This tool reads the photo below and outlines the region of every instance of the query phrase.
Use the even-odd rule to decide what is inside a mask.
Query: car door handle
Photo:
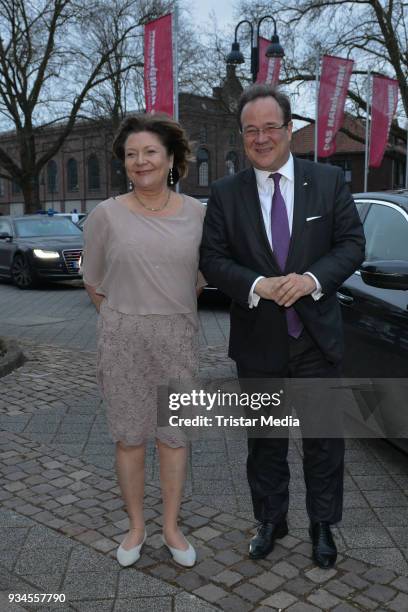
[[[345,294],[338,291],[339,292],[336,292],[337,297],[342,304],[349,305],[353,303],[354,302],[354,298],[352,296],[348,295]]]

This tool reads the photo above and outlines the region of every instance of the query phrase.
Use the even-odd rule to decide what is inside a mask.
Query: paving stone
[[[265,606],[267,606],[275,609],[282,610],[287,608],[293,604],[297,603],[297,598],[285,591],[281,590],[272,595],[261,602]]]
[[[317,567],[312,569],[305,572],[305,575],[308,579],[320,584],[325,582],[329,580],[334,577],[337,573],[336,569],[332,568],[333,569],[324,569]]]
[[[227,596],[229,594],[225,590],[217,586],[212,584],[208,584],[197,589],[193,591],[196,595],[212,603],[214,603]]]
[[[218,553],[214,556],[214,560],[224,564],[230,566],[242,560],[242,557],[234,552],[234,551],[229,550],[225,550]]]
[[[203,561],[195,566],[195,572],[198,574],[207,578],[209,578],[220,573],[225,569],[224,566],[217,562],[210,559]]]
[[[192,535],[195,537],[205,541],[210,541],[211,539],[221,535],[221,532],[210,527],[206,526],[192,532]]]
[[[239,597],[234,595],[229,595],[229,596],[218,601],[216,603],[221,609],[227,612],[248,612],[253,609],[253,605],[250,603],[243,600]],[[258,606],[256,609],[258,610]],[[193,610],[195,611],[195,607]]]
[[[285,581],[285,589],[298,596],[301,597],[309,593],[316,588],[316,584],[309,580],[306,580],[303,576],[299,576],[294,579]]]
[[[325,584],[325,588],[339,597],[343,598],[347,598],[355,589],[352,587],[344,583],[337,579],[333,579]]]
[[[391,586],[397,589],[405,592],[408,593],[408,576],[401,576],[397,578],[391,583]]]
[[[250,579],[250,582],[254,584],[262,589],[267,592],[271,592],[278,588],[285,582],[284,578],[275,574],[271,572],[265,572],[255,577]]]
[[[369,586],[369,582],[363,579],[356,574],[351,572],[349,572],[342,576],[342,581],[356,589],[360,589],[360,590],[368,586]]]
[[[357,594],[353,599],[353,602],[357,604],[363,608],[365,610],[375,610],[378,606],[378,602],[375,601],[361,594]]]
[[[319,589],[310,595],[309,595],[307,599],[309,602],[323,609],[324,610],[328,610],[333,607],[337,604],[341,603],[340,599],[326,590],[324,589]]]
[[[194,591],[208,582],[205,578],[192,571],[190,571],[183,573],[176,577],[175,581],[179,586],[188,591]]]
[[[247,582],[233,589],[234,593],[235,593],[247,600],[251,602],[256,603],[265,596],[265,592],[259,588]]]
[[[285,561],[283,561],[273,565],[273,571],[277,574],[285,578],[290,579],[296,577],[299,573],[298,568]]]
[[[388,584],[396,577],[395,573],[385,568],[372,568],[363,574],[364,578],[375,583],[384,584]]]
[[[214,612],[219,609],[193,595],[188,593],[178,593],[174,598],[174,612]]]
[[[241,580],[242,580],[242,575],[241,575],[236,572],[234,572],[229,570],[225,570],[219,574],[215,576],[213,576],[213,581],[216,582],[224,584],[229,587],[235,584]]]
[[[404,593],[399,593],[393,600],[387,604],[387,608],[394,611],[399,612],[406,612],[408,609],[408,596]]]
[[[286,609],[291,612],[321,612],[321,609],[313,605],[303,602],[299,602],[290,606],[290,607]]]
[[[260,574],[263,570],[263,568],[252,561],[243,561],[233,566],[233,570],[241,574],[245,577],[249,578]]]

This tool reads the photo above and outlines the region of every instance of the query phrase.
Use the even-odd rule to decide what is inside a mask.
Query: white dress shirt
[[[273,251],[273,240],[271,224],[271,216],[272,200],[274,192],[274,180],[270,178],[271,172],[254,168],[264,224],[268,239]],[[294,199],[294,164],[291,152],[288,159],[282,167],[277,170],[281,175],[279,186],[286,206],[289,224],[290,235],[292,234]],[[261,279],[266,277],[260,275],[254,282],[251,288],[248,301],[250,308],[257,306],[261,297],[254,292],[255,285]],[[317,278],[310,272],[304,272],[312,277],[316,284],[316,288],[311,296],[317,301],[323,295],[321,286]]]

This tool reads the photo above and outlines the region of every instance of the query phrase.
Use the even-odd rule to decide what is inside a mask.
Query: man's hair
[[[241,115],[244,107],[247,103],[252,102],[260,98],[271,97],[275,99],[282,111],[285,124],[289,123],[292,119],[291,107],[289,97],[276,87],[264,84],[254,84],[243,91],[238,102],[237,117],[240,129],[242,129],[241,119]]]
[[[115,136],[113,143],[113,152],[116,157],[124,163],[125,157],[125,143],[130,134],[142,132],[151,132],[157,136],[167,151],[168,155],[173,154],[174,158],[173,167],[173,177],[176,183],[179,178],[187,176],[188,162],[192,160],[191,147],[187,135],[181,125],[169,116],[163,113],[149,114],[151,113],[141,113],[125,118]]]

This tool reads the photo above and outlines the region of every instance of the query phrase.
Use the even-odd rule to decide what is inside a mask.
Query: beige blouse
[[[113,309],[126,314],[168,314],[197,312],[196,287],[206,285],[202,275],[198,275],[199,253],[205,209],[203,204],[191,197],[183,195],[182,208],[172,217],[155,217],[132,211],[115,199],[111,198],[98,204],[88,216],[84,226],[83,280],[106,298],[108,305]]]

